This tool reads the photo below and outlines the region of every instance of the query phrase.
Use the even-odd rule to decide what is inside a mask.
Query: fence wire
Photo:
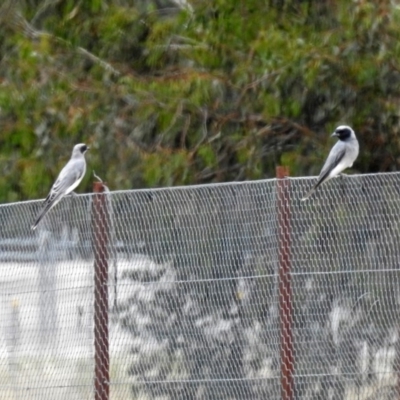
[[[330,399],[399,399],[398,378],[400,371],[399,311],[400,307],[400,173],[341,177],[328,182],[306,202],[299,201],[316,180],[312,178],[289,178],[287,208],[290,212],[290,227],[279,226],[277,180],[106,193],[102,206],[107,208],[109,219],[105,224],[96,220],[93,194],[65,198],[33,233],[29,228],[42,202],[34,201],[0,206],[0,399],[89,399],[98,398],[96,364],[107,358],[97,358],[95,342],[102,344],[103,336],[99,336],[99,318],[96,310],[95,253],[98,229],[107,230],[105,258],[108,266],[108,302],[106,319],[109,347],[109,399],[208,399],[291,399],[282,390],[281,350],[283,346],[279,304],[279,231],[290,228],[290,297],[293,344],[293,400]]]

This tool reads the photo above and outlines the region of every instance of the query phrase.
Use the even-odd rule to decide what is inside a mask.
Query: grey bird
[[[31,228],[33,230],[35,229],[46,214],[65,196],[73,191],[81,182],[86,172],[86,163],[84,155],[89,148],[86,144],[80,143],[82,144],[76,144],[73,149],[71,158],[61,171],[44,202],[41,210]]]
[[[359,153],[359,144],[354,131],[350,126],[342,125],[337,127],[331,136],[339,139],[337,143],[333,146],[325,163],[321,171],[316,184],[313,187],[301,200],[303,201],[310,197],[321,184],[338,175],[344,170],[352,166]]]

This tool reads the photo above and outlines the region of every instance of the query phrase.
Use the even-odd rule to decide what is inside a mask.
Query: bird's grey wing
[[[86,164],[84,159],[79,160],[70,160],[62,170],[57,178],[44,202],[41,210],[37,217],[32,229],[35,229],[41,220],[51,208],[55,206],[61,199],[65,195],[71,191],[70,188],[78,181],[82,178],[85,172],[86,168]]]
[[[85,164],[84,160],[70,160],[60,173],[57,179],[53,185],[44,203],[44,207],[47,205],[51,205],[58,202],[64,195],[68,193],[68,189],[78,180],[81,178],[85,171]]]
[[[342,161],[346,154],[346,148],[345,144],[341,142],[337,142],[331,150],[318,178],[317,182],[305,196],[301,200],[303,201],[309,198],[322,183],[325,182],[332,170],[337,167],[340,162]]]
[[[346,152],[346,147],[344,143],[338,142],[331,150],[318,178],[317,185],[316,183],[315,188],[317,187],[326,180],[333,169],[337,167],[340,162],[342,161],[345,156]]]

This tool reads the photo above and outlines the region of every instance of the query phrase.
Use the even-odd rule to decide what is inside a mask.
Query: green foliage
[[[115,189],[274,177],[276,163],[288,164],[293,175],[317,174],[326,153],[333,144],[327,135],[338,123],[347,123],[355,128],[361,141],[362,152],[354,168],[364,172],[397,170],[400,159],[400,132],[398,104],[400,82],[399,65],[400,11],[390,2],[312,2],[260,2],[251,0],[237,4],[227,0],[192,2],[193,11],[167,8],[167,12],[158,10],[159,3],[129,1],[121,2],[92,0],[83,2],[64,1],[52,4],[38,1],[36,8],[21,6],[18,11],[26,21],[20,24],[1,23],[0,46],[2,50],[0,108],[2,160],[21,159],[21,164],[7,163],[7,183],[0,184],[0,200],[5,201],[45,196],[51,181],[77,141],[84,141],[93,145],[89,156],[89,170],[94,169]],[[90,191],[91,179],[87,178],[79,190]]]

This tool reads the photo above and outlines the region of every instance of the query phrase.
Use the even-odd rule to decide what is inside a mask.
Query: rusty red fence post
[[[94,193],[93,200],[92,219],[94,262],[94,333],[95,357],[95,374],[94,378],[95,396],[95,400],[109,400],[109,337],[108,314],[109,310],[108,299],[108,270],[109,248],[109,215],[107,206],[108,204],[105,193],[105,185],[101,182],[95,182],[93,186]]]
[[[294,363],[293,340],[293,333],[292,329],[293,325],[292,294],[291,288],[290,247],[291,232],[290,227],[290,199],[289,190],[290,180],[286,179],[289,175],[289,168],[279,166],[276,168],[277,186],[277,202],[278,224],[279,256],[279,305],[280,327],[281,370],[281,386],[282,400],[294,400]]]

